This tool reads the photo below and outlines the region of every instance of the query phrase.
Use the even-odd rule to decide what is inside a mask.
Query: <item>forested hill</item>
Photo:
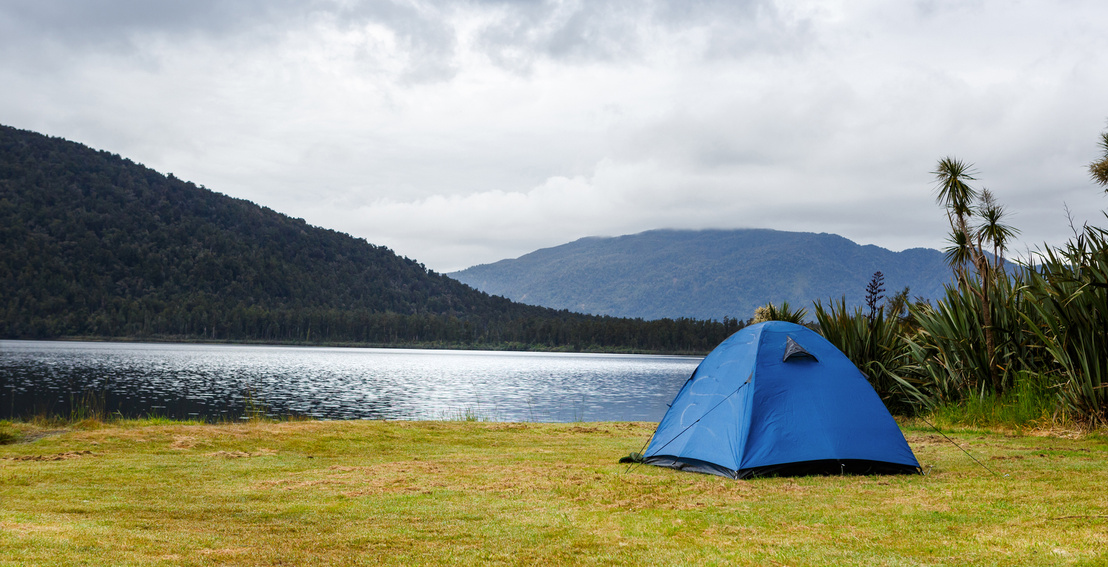
[[[197,338],[234,340],[355,342],[377,344],[522,345],[623,347],[640,350],[707,350],[734,329],[710,322],[667,322],[681,328],[660,332],[657,324],[592,317],[519,304],[478,291],[381,247],[339,232],[307,225],[304,221],[167,176],[113,154],[56,138],[0,125],[0,338],[54,338],[75,336]]]
[[[611,238],[592,237],[527,254],[519,258],[470,268],[450,275],[481,290],[536,305],[615,316],[653,318],[680,316],[699,318],[750,317],[756,307],[772,302],[811,309],[813,302],[846,299],[849,305],[862,305],[866,285],[875,272],[883,271],[888,296],[909,286],[911,297],[938,298],[951,275],[942,252],[920,248],[894,252],[871,245],[863,246],[837,235],[748,229],[744,230],[660,230]]]

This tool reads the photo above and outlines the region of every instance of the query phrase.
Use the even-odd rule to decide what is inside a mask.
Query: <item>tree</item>
[[[968,218],[973,214],[972,204],[978,197],[977,191],[969,185],[967,181],[975,181],[973,166],[948,155],[940,160],[933,174],[936,179],[937,190],[936,201],[946,209],[952,232],[949,238],[951,246],[946,249],[947,259],[961,282],[965,283],[965,265],[967,261],[976,264],[969,236]]]
[[[1004,223],[1005,211],[988,189],[979,192],[967,182],[976,180],[972,165],[949,156],[940,160],[935,171],[937,202],[945,207],[951,228],[950,245],[944,250],[948,261],[964,293],[973,293],[981,301],[981,315],[989,364],[988,372],[994,391],[999,394],[1003,390],[996,355],[996,342],[992,316],[991,297],[996,279],[1003,271],[1003,256],[1008,240],[1019,231]],[[967,264],[974,266],[979,286],[971,285],[966,270]],[[987,245],[991,246],[993,259],[991,263],[985,252]],[[975,217],[980,218],[980,224],[973,228],[970,221]]]
[[[1094,181],[1099,184],[1106,187],[1105,191],[1108,192],[1108,131],[1101,133],[1101,139],[1099,144],[1102,154],[1102,158],[1089,164],[1089,171]]]
[[[981,224],[977,228],[975,235],[979,248],[982,242],[989,242],[993,244],[993,261],[992,272],[1003,270],[1003,258],[1007,242],[1020,231],[1002,222],[1006,213],[1003,206],[997,203],[989,190],[985,189],[981,194],[978,213],[982,220]],[[987,261],[987,257],[982,259]]]

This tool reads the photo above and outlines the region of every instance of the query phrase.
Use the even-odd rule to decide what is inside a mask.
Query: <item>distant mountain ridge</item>
[[[657,230],[616,237],[589,237],[559,246],[538,250],[520,257],[472,267],[447,275],[485,292],[529,304],[595,314],[651,319],[688,317],[698,319],[749,318],[757,306],[788,301],[793,307],[811,307],[814,300],[837,300],[845,296],[848,305],[863,305],[866,285],[877,270],[884,274],[887,296],[909,287],[911,297],[938,298],[952,274],[941,251],[919,248],[895,252],[872,245],[860,245],[838,235],[754,229],[731,230]]]

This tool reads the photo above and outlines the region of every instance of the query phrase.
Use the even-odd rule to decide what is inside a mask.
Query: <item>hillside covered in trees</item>
[[[483,293],[381,247],[339,232],[316,227],[245,200],[235,199],[157,172],[119,156],[56,138],[0,125],[0,327],[0,339],[81,337],[240,340],[279,342],[333,342],[387,345],[518,347],[655,351],[706,351],[739,327],[737,321],[696,321],[688,319],[648,321],[591,316],[524,305]]]

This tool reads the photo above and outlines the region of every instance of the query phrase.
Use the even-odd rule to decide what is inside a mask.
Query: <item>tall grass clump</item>
[[[455,409],[448,411],[442,413],[441,421],[473,422],[494,422],[498,420],[495,414],[490,414],[481,410],[480,407],[466,406],[465,408]]]
[[[978,280],[970,279],[962,286],[947,286],[945,296],[935,304],[917,304],[910,307],[918,330],[904,338],[913,372],[921,382],[921,389],[926,395],[922,400],[927,406],[955,403],[971,398],[1000,397],[1017,385],[1020,377],[1040,374],[1051,368],[1038,337],[1030,328],[1027,313],[1030,308],[1022,275],[1012,274],[994,279],[988,289]],[[986,334],[990,330],[993,337],[993,350],[986,348]],[[991,324],[985,325],[985,308]]]
[[[1053,419],[1058,408],[1057,385],[1063,372],[1048,354],[1039,334],[1031,328],[1035,320],[1025,279],[1019,272],[995,278],[986,303],[980,298],[985,291],[977,279],[968,277],[964,285],[947,285],[945,296],[934,304],[918,301],[909,305],[902,296],[876,309],[871,304],[868,316],[862,308],[847,309],[845,299],[826,305],[816,302],[816,314],[822,334],[857,365],[892,412],[907,416],[922,410],[931,413],[936,421],[976,426],[1018,426],[1038,424]],[[991,355],[986,345],[983,309],[988,306],[995,346]]]
[[[1060,248],[1047,248],[1040,255],[1041,262],[1037,268],[1030,271],[1026,292],[1034,298],[1025,320],[1061,372],[1061,398],[1067,409],[1077,418],[1095,425],[1108,424],[1108,230],[1087,226],[1076,238]]]
[[[770,321],[784,321],[803,325],[808,314],[806,308],[799,308],[793,309],[786,300],[779,306],[769,303],[756,309],[751,322],[752,324]]]
[[[13,425],[10,421],[0,421],[0,445],[12,444],[18,441],[21,437],[20,433]]]
[[[79,395],[70,395],[70,409],[68,421],[72,423],[83,422],[104,422],[109,419],[109,415],[107,411],[107,402],[106,393],[89,390]]]
[[[1024,372],[1016,379],[1015,386],[1000,396],[969,396],[960,401],[936,405],[931,410],[931,416],[935,422],[975,427],[1048,426],[1057,420],[1058,401],[1055,394],[1057,390],[1052,376],[1030,372]]]

